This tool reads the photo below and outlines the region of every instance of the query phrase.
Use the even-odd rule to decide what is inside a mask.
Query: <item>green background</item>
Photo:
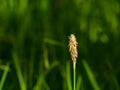
[[[120,90],[120,0],[0,0],[0,90],[72,90],[73,79],[72,68],[72,62],[70,54],[68,45],[69,40],[68,38],[71,33],[75,34],[78,42],[78,53],[76,73],[77,73],[76,90]]]

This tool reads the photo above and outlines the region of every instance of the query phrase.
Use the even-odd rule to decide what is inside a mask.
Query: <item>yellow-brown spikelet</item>
[[[74,34],[71,34],[69,37],[69,49],[71,56],[71,57],[73,61],[73,65],[77,64],[76,63],[76,59],[78,56],[77,48],[78,42],[77,44],[76,38]]]

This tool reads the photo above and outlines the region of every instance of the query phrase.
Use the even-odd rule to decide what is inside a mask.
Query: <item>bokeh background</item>
[[[68,38],[71,33],[75,34],[78,42],[78,53],[76,73],[77,75],[76,86],[76,90],[120,90],[120,0],[0,0],[0,90],[72,90],[73,83],[72,64],[71,56],[70,56],[68,44],[69,40]]]

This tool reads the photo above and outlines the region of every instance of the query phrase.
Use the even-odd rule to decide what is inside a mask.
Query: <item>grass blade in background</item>
[[[42,90],[43,88],[43,87],[47,89],[44,90],[50,90],[50,88],[45,81],[46,76],[52,69],[56,68],[57,65],[58,67],[58,62],[53,62],[55,63],[52,63],[49,69],[50,70],[45,70],[45,71],[39,74],[37,81],[34,87],[33,86],[33,90]],[[44,86],[45,86],[46,87],[44,87]]]
[[[78,78],[76,86],[76,90],[81,90],[82,78],[81,76],[78,76]]]
[[[114,85],[115,86],[115,90],[120,90],[119,84],[117,79],[113,68],[111,63],[109,63],[111,62],[107,60],[107,63],[111,73],[111,77],[112,85],[110,86]]]
[[[6,79],[9,69],[9,64],[7,64],[2,77],[0,83],[0,90],[4,90],[2,89]]]
[[[45,90],[50,90],[50,88],[44,79],[43,83],[45,87]]]
[[[22,73],[20,65],[19,60],[16,54],[14,52],[13,55],[13,59],[15,67],[17,74],[20,86],[21,90],[26,90],[26,86]]]
[[[89,80],[94,90],[100,90],[100,88],[96,81],[94,77],[94,75],[90,68],[88,64],[84,59],[83,62],[82,62],[86,72]]]
[[[45,78],[45,73],[43,73],[39,75],[38,80],[36,84],[33,89],[34,90],[40,90],[42,87],[43,82]]]
[[[46,39],[45,37],[44,42],[52,45],[60,46],[63,47],[65,45],[60,42],[53,39],[47,38]]]
[[[67,62],[66,69],[66,74],[67,84],[68,90],[72,90],[71,77],[70,64],[70,62]]]

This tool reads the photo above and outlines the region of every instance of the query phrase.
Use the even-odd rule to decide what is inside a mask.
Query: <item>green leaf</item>
[[[89,80],[94,90],[100,90],[100,88],[96,80],[95,79],[94,75],[88,64],[84,59],[83,62],[82,62],[86,72]]]

